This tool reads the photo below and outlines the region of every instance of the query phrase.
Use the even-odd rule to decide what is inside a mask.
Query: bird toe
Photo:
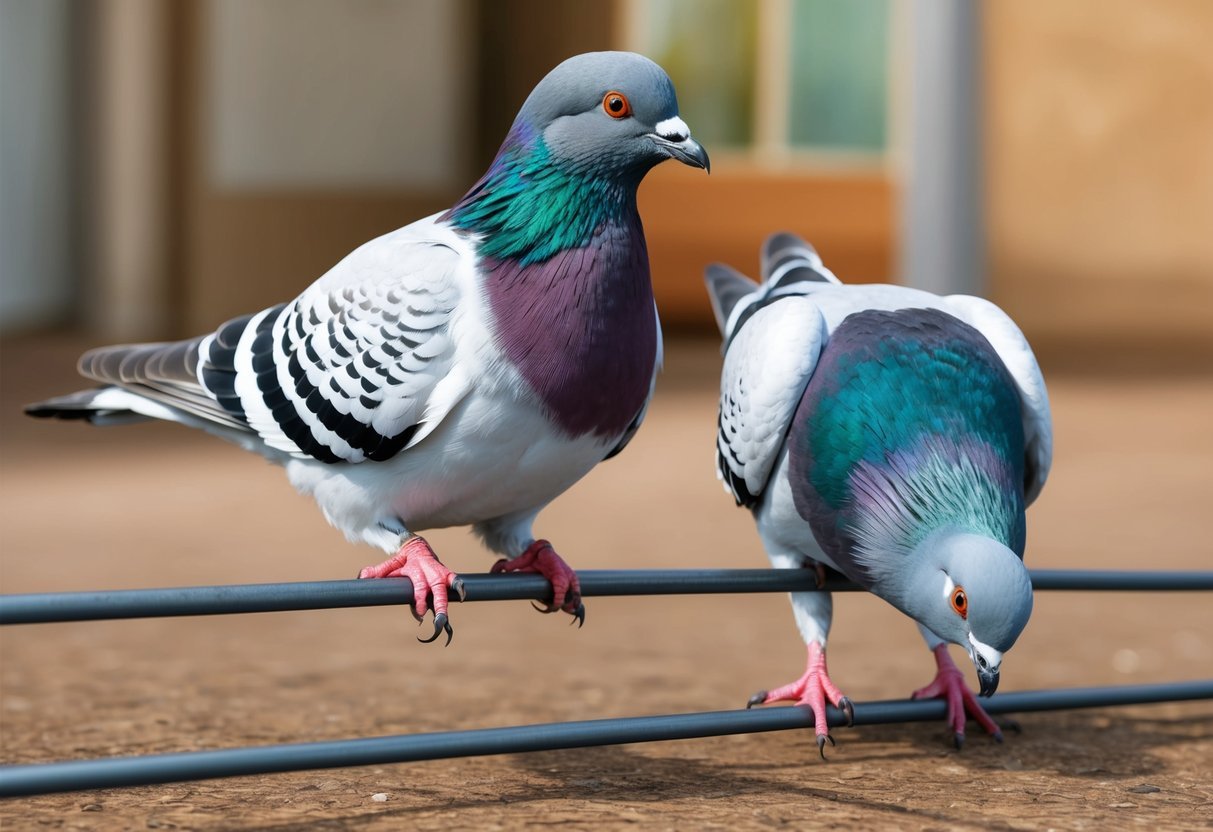
[[[839,700],[838,707],[843,713],[846,719],[846,724],[849,728],[854,726],[854,707],[852,702],[848,697],[844,696]]]
[[[434,633],[429,637],[424,639],[419,636],[417,640],[422,643],[431,643],[438,639],[441,634],[445,631],[447,638],[444,646],[449,646],[453,637],[453,629],[449,622],[448,617],[445,613],[437,613],[434,617]]]

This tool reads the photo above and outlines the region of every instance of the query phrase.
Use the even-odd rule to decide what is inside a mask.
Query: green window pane
[[[681,115],[691,127],[695,137],[710,147],[749,145],[753,138],[755,69],[757,41],[758,0],[651,0],[643,4],[646,33],[645,53],[665,68],[676,84]]]
[[[886,147],[887,127],[889,19],[889,0],[793,0],[791,65],[792,69],[789,117],[790,143],[795,146],[881,152]]]

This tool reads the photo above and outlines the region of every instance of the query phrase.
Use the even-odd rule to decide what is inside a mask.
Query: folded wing
[[[88,377],[119,387],[205,423],[256,435],[268,446],[293,456],[331,462],[385,461],[426,436],[467,392],[464,374],[455,371],[451,321],[461,299],[457,275],[469,254],[459,246],[404,230],[372,241],[354,252],[293,302],[229,321],[212,335],[176,343],[103,348],[84,355],[79,368]]]

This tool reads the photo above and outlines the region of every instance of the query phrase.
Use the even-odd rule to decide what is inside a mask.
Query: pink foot
[[[539,573],[549,580],[553,588],[553,601],[544,607],[535,606],[542,612],[550,613],[562,610],[574,616],[580,626],[584,623],[585,609],[581,599],[579,580],[576,573],[554,550],[547,540],[535,540],[518,558],[498,560],[491,568],[491,573],[518,572]]]
[[[826,699],[845,714],[848,726],[853,724],[853,704],[835,685],[828,676],[825,647],[812,641],[808,646],[808,656],[806,673],[796,681],[771,691],[760,691],[751,697],[747,704],[747,709],[756,705],[768,704],[779,701],[792,701],[812,709],[815,719],[815,731],[820,754],[825,760],[824,749],[827,740],[834,746],[834,740],[830,734],[826,716]]]
[[[414,598],[412,612],[419,622],[431,605],[434,612],[434,632],[431,637],[417,640],[425,643],[434,642],[442,632],[446,632],[448,646],[453,636],[453,630],[448,619],[448,586],[458,594],[461,600],[466,596],[462,580],[440,562],[427,542],[417,535],[408,539],[396,555],[377,565],[363,568],[357,576],[361,579],[404,577],[412,581]]]
[[[957,749],[962,748],[965,736],[966,714],[973,717],[997,742],[1002,742],[1003,736],[1001,729],[979,704],[973,692],[967,688],[962,673],[950,657],[946,644],[940,644],[934,650],[938,669],[936,677],[931,683],[913,693],[910,698],[944,698],[948,704],[948,722],[954,733],[954,742]]]

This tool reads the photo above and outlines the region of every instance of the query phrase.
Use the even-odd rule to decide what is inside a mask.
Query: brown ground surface
[[[417,644],[412,618],[394,608],[7,628],[0,632],[0,759],[27,762],[726,708],[742,704],[750,692],[799,675],[803,652],[783,597],[592,599],[583,631],[514,603],[467,605],[453,611],[457,635],[450,649]],[[1169,829],[1213,827],[1213,706],[1196,703],[1023,716],[1023,733],[998,746],[975,735],[961,754],[946,747],[941,725],[841,729],[829,764],[817,761],[812,736],[799,732],[291,774],[0,802],[3,829],[480,829],[563,826],[731,829],[770,827]],[[47,338],[5,343],[0,354],[0,587],[15,592],[344,578],[376,555],[342,540],[274,468],[214,440],[169,425],[96,430],[22,419],[17,404],[70,388],[77,342]],[[1030,514],[1029,562],[1038,567],[1210,568],[1213,385],[1208,378],[1137,376],[1125,379],[1059,375],[1051,379],[1058,447],[1052,482]],[[646,427],[623,457],[602,466],[541,516],[539,527],[576,567],[765,566],[750,519],[722,493],[712,474],[716,354],[706,345],[675,345]],[[1191,679],[1213,676],[1213,615],[1209,596],[1048,593],[1039,596],[1033,621],[1004,666],[1003,690]],[[830,655],[834,678],[856,699],[894,698],[927,681],[934,669],[912,626],[875,597],[840,596]],[[481,572],[492,562],[473,540],[457,530],[430,537],[450,565]]]

